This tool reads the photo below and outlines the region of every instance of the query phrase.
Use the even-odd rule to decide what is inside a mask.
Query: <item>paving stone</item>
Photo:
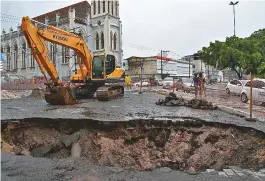
[[[219,172],[218,173],[219,176],[223,176],[228,177],[228,176],[225,172],[221,171]]]
[[[259,177],[265,177],[265,173],[263,172],[255,172],[253,173]]]
[[[235,172],[231,169],[223,169],[224,172],[229,176],[235,175]]]
[[[210,172],[214,172],[216,170],[212,169],[207,169],[205,170],[209,173]]]

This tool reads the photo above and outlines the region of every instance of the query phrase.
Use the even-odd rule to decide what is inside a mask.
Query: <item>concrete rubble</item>
[[[177,97],[175,93],[171,92],[170,94],[163,99],[159,99],[156,103],[156,105],[171,106],[185,106],[190,107],[196,109],[209,109],[214,110],[218,108],[218,107],[212,104],[212,103],[202,99],[196,99],[186,100],[181,97]]]
[[[40,97],[44,97],[44,89],[42,88],[36,88],[38,89],[28,90],[1,90],[1,99],[18,99],[24,97],[36,97],[34,98]]]

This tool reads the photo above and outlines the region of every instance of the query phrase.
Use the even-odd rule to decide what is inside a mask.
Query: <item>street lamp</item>
[[[144,61],[140,62],[141,73],[140,77],[141,75],[140,80],[140,89],[139,94],[142,94],[142,75],[144,66],[143,62]],[[143,60],[144,60],[144,59],[143,58]]]
[[[162,58],[164,53],[170,52],[171,51],[167,51],[161,50],[161,79],[163,79],[163,63],[162,65],[163,58]]]
[[[232,1],[228,4],[233,6],[233,9],[234,21],[234,36],[236,36],[235,33],[235,7],[234,6],[238,4],[239,2],[240,1],[232,2]]]

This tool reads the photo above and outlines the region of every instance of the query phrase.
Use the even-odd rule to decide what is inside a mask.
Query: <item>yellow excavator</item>
[[[21,27],[30,48],[35,59],[38,64],[41,71],[47,81],[46,88],[45,99],[47,103],[55,105],[67,105],[76,104],[78,97],[88,96],[96,94],[97,99],[101,101],[107,101],[116,97],[122,96],[124,93],[124,86],[118,82],[124,80],[125,73],[124,69],[118,68],[116,66],[116,60],[114,55],[105,53],[92,56],[85,42],[82,37],[77,35],[52,26],[48,26],[44,24],[31,19],[28,17],[23,17]],[[75,74],[71,75],[69,84],[63,84],[59,78],[55,65],[49,60],[49,51],[46,45],[45,41],[47,41],[67,47],[73,50],[77,54],[79,67]],[[50,79],[47,78],[46,73],[48,74]]]

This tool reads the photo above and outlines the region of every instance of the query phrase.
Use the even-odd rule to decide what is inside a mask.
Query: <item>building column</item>
[[[71,9],[71,7],[68,11],[69,24],[69,28],[70,30],[74,28],[75,13],[75,9]],[[69,62],[70,72],[71,70],[70,76],[73,72],[71,71],[74,70],[74,56],[72,56],[74,53],[74,51],[70,49],[69,54],[71,58],[69,58]],[[92,4],[94,4],[93,2]]]

